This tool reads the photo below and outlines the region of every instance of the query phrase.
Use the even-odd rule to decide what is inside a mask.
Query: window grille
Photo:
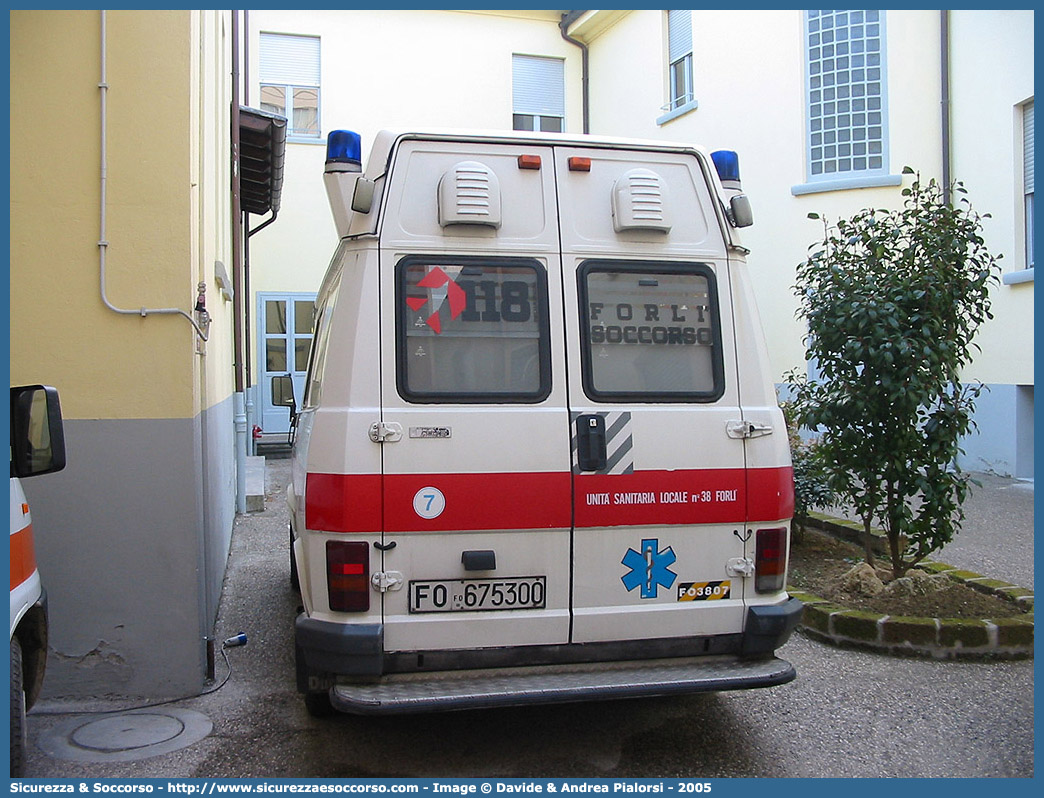
[[[868,10],[806,11],[808,147],[808,169],[810,179],[826,179],[865,174],[884,173],[887,169],[887,132],[885,79],[884,12]]]
[[[1024,149],[1023,172],[1023,182],[1025,217],[1026,268],[1034,268],[1034,105],[1032,100],[1023,106],[1023,141]]]

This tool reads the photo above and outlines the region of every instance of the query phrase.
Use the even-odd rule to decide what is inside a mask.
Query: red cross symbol
[[[447,286],[447,296],[449,303],[451,319],[455,319],[462,313],[466,306],[466,295],[463,289],[440,268],[436,266],[416,285],[419,287],[432,289]],[[439,314],[442,303],[425,321],[437,334],[441,334],[441,320]],[[406,302],[412,310],[419,311],[430,299],[422,297],[407,297]]]

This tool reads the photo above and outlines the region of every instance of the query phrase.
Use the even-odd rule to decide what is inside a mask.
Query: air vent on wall
[[[627,172],[614,183],[612,195],[612,208],[615,232],[631,230],[657,230],[665,233],[670,231],[671,227],[665,207],[666,192],[664,182],[658,174],[648,169],[636,168]]]
[[[438,185],[439,205],[439,224],[444,227],[454,224],[474,224],[490,226],[498,229],[501,224],[501,200],[499,182],[495,173],[483,164],[472,161],[464,161],[457,164],[442,176]]]

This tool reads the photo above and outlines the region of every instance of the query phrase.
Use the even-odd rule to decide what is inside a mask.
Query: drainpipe
[[[123,315],[138,315],[144,318],[150,315],[181,315],[189,321],[199,339],[204,342],[208,341],[209,321],[205,315],[201,314],[201,325],[187,312],[178,308],[150,308],[126,309],[115,306],[107,297],[106,278],[107,228],[107,96],[109,88],[107,81],[107,25],[106,10],[100,10],[100,80],[98,84],[100,91],[100,192],[99,237],[97,244],[99,252],[99,282],[100,296],[105,306],[112,312]]]
[[[247,439],[248,455],[256,455],[256,444],[252,432],[256,422],[255,398],[256,390],[254,385],[249,350],[252,346],[253,338],[251,328],[252,295],[250,281],[250,233],[243,242],[244,250],[244,289],[247,301],[244,307],[244,339],[247,343],[247,353],[245,360],[246,407],[247,427],[251,432]],[[250,107],[249,91],[250,87],[249,59],[249,10],[243,10],[243,105]],[[249,231],[249,212],[244,217],[244,225]]]
[[[585,13],[585,10],[574,10],[563,14],[559,25],[561,34],[564,40],[580,48],[582,53],[582,87],[583,131],[585,135],[590,133],[589,94],[589,54],[587,45],[581,41],[569,36],[568,31],[569,26]]]
[[[233,11],[231,26],[232,69],[231,126],[230,136],[231,146],[232,240],[233,291],[234,371],[235,382],[234,411],[236,473],[236,513],[245,513],[247,509],[246,492],[246,466],[248,433],[244,391],[245,387],[245,375],[243,341],[244,311],[243,283],[244,275],[242,223],[243,217],[241,205],[239,164],[240,96],[239,86],[240,76],[239,24],[238,12]]]
[[[942,174],[943,200],[948,206],[951,202],[951,157],[950,108],[949,23],[949,10],[940,10],[940,40],[941,62],[940,66],[941,80],[941,120]]]
[[[208,378],[208,365],[205,347],[196,346],[199,357],[199,395],[200,418],[199,431],[198,492],[200,505],[196,536],[198,569],[197,580],[199,627],[205,655],[205,680],[212,681],[215,677],[215,649],[213,633],[216,614],[208,587],[213,582],[214,564],[208,552],[213,526],[209,513],[211,496],[210,437],[205,413],[209,405]],[[198,72],[196,87],[199,119],[206,119],[206,84],[205,71],[202,66],[205,62],[204,36],[200,34],[196,54],[201,66]],[[203,235],[197,235],[198,287],[199,295],[196,306],[205,306],[206,277],[205,266],[207,243]],[[201,178],[206,173],[206,149],[202,144],[197,149],[197,170]],[[206,229],[206,223],[204,203],[197,203],[197,223],[200,231]],[[199,29],[201,34],[204,28],[204,12],[199,12]]]

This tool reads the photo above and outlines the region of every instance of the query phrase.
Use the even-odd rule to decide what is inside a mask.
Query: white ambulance
[[[10,522],[9,541],[10,563],[10,654],[11,776],[23,776],[26,742],[25,713],[38,699],[44,676],[48,642],[48,622],[46,596],[36,564],[31,514],[20,479],[59,471],[65,467],[64,434],[58,393],[54,388],[39,385],[10,388]]]
[[[737,229],[751,222],[734,152],[709,155],[691,146],[532,133],[380,132],[363,172],[359,136],[341,130],[330,134],[325,180],[341,241],[317,298],[314,341],[299,414],[288,495],[293,576],[304,602],[296,624],[297,683],[311,712],[389,713],[671,694],[777,685],[795,678],[793,666],[773,656],[797,623],[802,605],[784,591],[794,487],[788,445]]]

